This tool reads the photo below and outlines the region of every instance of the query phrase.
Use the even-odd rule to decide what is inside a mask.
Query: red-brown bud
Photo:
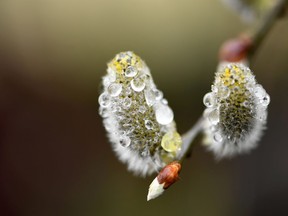
[[[159,173],[157,177],[159,184],[165,183],[164,184],[164,189],[166,189],[169,187],[179,179],[179,173],[181,169],[181,165],[179,162],[175,161],[165,166]]]
[[[246,35],[242,35],[238,37],[233,39],[228,40],[222,44],[222,45],[219,52],[219,60],[222,61],[233,62],[237,62],[245,60],[247,57],[248,51],[251,47],[252,46],[252,42],[251,38]]]

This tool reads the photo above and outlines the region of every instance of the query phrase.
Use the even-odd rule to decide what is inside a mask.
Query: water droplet
[[[181,148],[182,142],[181,136],[176,132],[168,132],[163,136],[161,141],[161,145],[164,150],[168,152],[175,152]]]
[[[103,84],[104,86],[108,86],[112,83],[115,82],[116,78],[116,74],[114,70],[113,70],[109,67],[107,70],[108,75],[107,73],[107,75],[103,77]]]
[[[219,89],[218,94],[220,98],[221,96],[221,99],[225,99],[229,97],[230,93],[230,91],[228,87],[224,86],[220,88]]]
[[[213,107],[216,103],[216,99],[214,93],[211,92],[206,94],[205,95],[203,99],[203,102],[206,107]]]
[[[111,125],[109,124],[104,124],[104,126],[107,131],[111,131],[112,129]]]
[[[250,74],[251,72],[250,68],[246,67],[244,69],[245,73]]]
[[[217,129],[215,125],[212,125],[209,127],[211,132],[213,132],[217,131]]]
[[[147,111],[146,110],[145,106],[140,106],[139,108],[139,112],[143,114]]]
[[[126,147],[128,147],[131,143],[131,139],[127,136],[123,135],[121,136],[120,137],[119,142],[121,146]]]
[[[146,149],[142,149],[144,150],[140,153],[142,157],[146,157],[149,156],[149,150],[145,148]]]
[[[125,132],[127,135],[132,135],[132,134],[135,129],[132,125],[128,125],[130,126],[125,130]]]
[[[260,101],[260,103],[264,106],[268,106],[270,102],[270,97],[267,93]]]
[[[258,86],[257,84],[254,90],[255,95],[258,99],[262,100],[261,99],[266,96],[266,92],[261,85],[258,84]]]
[[[250,82],[249,81],[246,85],[247,90],[250,92],[252,92],[254,89],[255,85]]]
[[[131,88],[128,86],[127,86],[125,91],[126,95],[130,95],[132,92]]]
[[[136,76],[138,72],[136,67],[133,66],[129,66],[125,71],[125,76],[128,77],[132,77]]]
[[[162,105],[162,104],[158,106],[157,105],[155,113],[156,119],[159,124],[166,125],[172,122],[174,117],[174,115],[172,109],[168,106],[166,105]]]
[[[103,79],[103,84],[105,87],[111,84],[111,81],[109,76],[104,76]]]
[[[256,84],[255,76],[251,74],[247,77],[246,76],[247,82],[248,82],[255,86]]]
[[[113,120],[112,120],[109,118],[105,118],[103,121],[104,126],[107,131],[112,131],[115,126],[117,123]]]
[[[104,107],[108,107],[109,106],[111,101],[110,102],[110,98],[108,94],[107,93],[103,93],[99,96],[98,101],[100,105],[100,106]]]
[[[216,132],[213,137],[214,141],[217,142],[221,142],[223,140],[222,135],[218,132]]]
[[[133,57],[133,53],[134,52],[130,51],[125,52],[128,54],[126,55],[130,55],[128,56]]]
[[[217,76],[216,74],[214,85],[215,84],[214,90],[218,90],[217,89],[216,85],[221,85],[222,84],[222,80],[218,73],[217,72]],[[212,85],[211,88],[212,90]]]
[[[109,115],[107,108],[106,108],[102,106],[100,106],[99,109],[99,114],[104,118],[108,117]]]
[[[159,89],[155,89],[153,90],[155,97],[156,100],[161,100],[163,98],[163,94],[162,91],[158,90]]]
[[[163,103],[161,104],[168,105],[168,101],[167,100],[163,98],[161,101]]]
[[[110,83],[111,82],[115,82],[116,78],[116,73],[112,68],[108,67],[107,71]]]
[[[155,143],[159,143],[159,139],[160,135],[157,133],[155,134],[158,134],[154,137],[153,142]]]
[[[117,60],[121,60],[120,61],[126,57],[126,53],[123,52],[117,55]]]
[[[249,107],[249,103],[246,99],[242,104],[244,107],[248,108]]]
[[[212,92],[217,93],[218,92],[218,88],[214,85],[211,85],[211,88]]]
[[[155,102],[155,98],[156,99],[155,95],[153,91],[149,89],[148,89],[144,91],[145,99],[148,106],[153,106]]]
[[[148,130],[152,130],[154,126],[153,122],[150,120],[145,120],[145,126]]]
[[[121,93],[122,89],[122,85],[118,83],[113,83],[111,84],[110,84],[108,88],[108,92],[112,97],[116,97],[117,96]]]
[[[131,105],[132,104],[132,100],[128,97],[127,97],[122,101],[122,105],[124,109],[128,109]]]
[[[111,110],[114,114],[116,112],[120,112],[121,111],[121,107],[115,104],[114,104],[111,106]]]
[[[251,95],[250,91],[252,91],[254,90],[250,88],[249,90],[249,88],[245,91],[244,95],[247,97],[251,97]]]
[[[145,87],[146,83],[145,84],[146,80],[146,76],[144,74],[140,74],[142,75],[139,75],[132,80],[131,82],[131,86],[133,90],[137,92],[141,92]]]
[[[233,64],[230,64],[226,66],[227,68],[231,70],[232,68],[233,70]]]
[[[220,119],[219,113],[218,109],[215,109],[211,111],[208,115],[208,119],[212,125],[217,125]]]

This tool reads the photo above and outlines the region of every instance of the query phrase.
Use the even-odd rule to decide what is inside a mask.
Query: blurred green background
[[[258,148],[248,155],[240,156],[234,159],[215,162],[213,156],[200,146],[196,147],[191,158],[185,162],[180,181],[167,191],[164,196],[150,202],[146,202],[147,191],[153,176],[146,179],[135,177],[126,171],[126,167],[117,160],[107,140],[98,111],[99,84],[106,69],[106,63],[121,51],[132,50],[143,58],[151,69],[155,82],[164,93],[174,111],[179,132],[184,132],[194,124],[204,109],[202,102],[203,95],[210,90],[217,64],[217,53],[222,42],[246,29],[237,16],[216,0],[147,0],[143,1],[131,0],[0,0],[0,215],[30,216],[73,215],[90,216],[123,215],[127,216],[172,215],[222,216],[287,215],[288,187],[288,144],[287,140],[288,122],[287,100],[288,80],[288,18],[284,18],[276,24],[259,51],[251,67],[255,72],[258,82],[263,85],[272,98],[269,108],[268,128]]]

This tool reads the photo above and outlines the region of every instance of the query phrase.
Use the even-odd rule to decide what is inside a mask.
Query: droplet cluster
[[[131,51],[119,53],[108,65],[107,73],[103,78],[103,91],[99,98],[99,113],[103,118],[104,126],[115,151],[121,160],[128,164],[128,169],[138,174],[144,175],[152,173],[173,160],[180,149],[182,144],[181,137],[179,141],[174,122],[174,115],[172,110],[169,106],[161,91],[157,89],[154,83],[150,72],[144,61],[143,61]],[[170,136],[171,143],[164,149],[161,143],[165,134],[173,135],[177,137]],[[171,144],[176,141],[175,145]]]
[[[223,65],[215,75],[215,80],[211,88],[212,91],[206,94],[203,99],[203,102],[206,107],[204,114],[206,121],[206,127],[205,131],[209,141],[208,144],[208,148],[214,152],[218,158],[232,156],[238,153],[246,152],[255,147],[261,135],[266,123],[267,113],[267,107],[270,101],[270,97],[269,96],[261,85],[256,83],[255,77],[249,68],[242,64],[236,64],[232,63]]]

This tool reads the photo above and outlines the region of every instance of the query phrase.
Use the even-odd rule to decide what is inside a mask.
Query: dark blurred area
[[[146,202],[147,191],[153,176],[146,179],[138,178],[127,172],[126,167],[117,160],[106,138],[102,122],[98,114],[98,99],[101,76],[105,74],[106,63],[121,51],[132,50],[143,58],[151,69],[155,82],[164,93],[174,111],[179,132],[184,132],[194,124],[204,109],[202,102],[203,95],[210,90],[217,64],[217,53],[222,42],[246,29],[237,16],[223,6],[220,1],[207,0],[181,1],[164,0],[154,1],[150,0],[142,1],[124,0],[120,1],[88,0],[1,0],[0,5],[0,215],[6,216],[97,215],[146,215],[249,216],[288,215],[288,145],[286,134],[288,130],[288,60],[288,21],[287,16],[276,24],[259,51],[251,67],[257,78],[271,96],[271,102],[269,109],[268,128],[257,149],[250,154],[218,162],[200,146],[196,147],[191,158],[185,161],[180,181],[161,197],[150,202]]]

